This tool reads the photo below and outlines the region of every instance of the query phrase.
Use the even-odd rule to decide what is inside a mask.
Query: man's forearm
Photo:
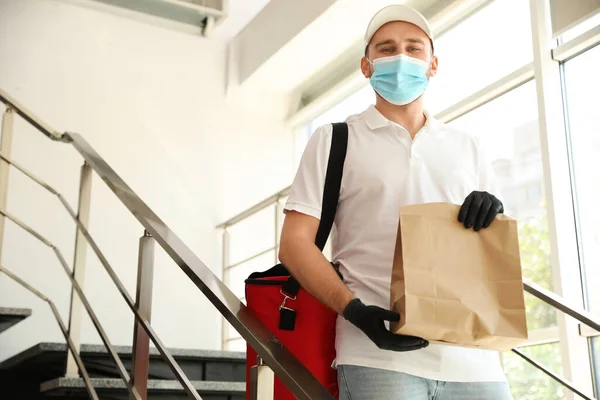
[[[321,302],[335,311],[339,314],[342,314],[347,304],[354,298],[353,294],[343,282],[319,249],[313,242],[300,240],[296,240],[293,245],[282,246],[280,253],[280,260],[298,281],[302,287]]]

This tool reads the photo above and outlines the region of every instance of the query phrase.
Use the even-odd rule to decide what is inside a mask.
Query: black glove
[[[479,231],[482,228],[488,228],[498,214],[504,212],[504,208],[502,202],[493,195],[487,192],[473,191],[468,195],[460,209],[458,217],[459,222],[463,223],[465,228],[469,229],[473,226],[475,231]]]
[[[352,323],[362,331],[381,349],[397,351],[408,351],[417,350],[428,346],[429,342],[421,338],[410,336],[395,335],[384,326],[384,321],[396,322],[400,320],[399,314],[376,306],[367,306],[362,303],[360,299],[353,299],[346,307],[343,313],[344,318]]]

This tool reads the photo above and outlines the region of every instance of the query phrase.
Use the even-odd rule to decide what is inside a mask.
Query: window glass
[[[600,156],[600,114],[590,94],[600,91],[600,79],[593,71],[600,62],[600,47],[596,47],[570,61],[565,64],[565,77],[574,173],[574,179],[579,217],[578,222],[580,237],[582,243],[581,258],[587,279],[588,297],[590,309],[600,315],[600,291],[594,290],[600,283],[600,215],[597,208],[600,203],[600,168],[595,167]]]
[[[225,271],[225,281],[230,290],[240,299],[245,298],[245,281],[249,276],[252,273],[265,270],[276,264],[275,259],[275,251],[271,250],[257,257],[236,266]]]
[[[321,126],[335,122],[344,122],[348,116],[362,112],[370,105],[375,103],[375,94],[371,86],[367,84],[366,86],[339,103],[312,121],[311,126],[315,129]],[[364,82],[368,82],[366,78]]]
[[[275,243],[275,212],[274,207],[268,207],[252,215],[227,229],[229,234],[229,265],[235,264],[240,262],[259,253],[274,247]],[[278,217],[283,219],[283,214]]]
[[[592,339],[592,352],[594,368],[594,378],[596,385],[596,398],[600,392],[600,337],[596,337]]]
[[[577,224],[580,243],[580,261],[583,268],[587,296],[588,309],[600,316],[600,293],[597,289],[600,282],[600,214],[597,209],[600,202],[600,170],[597,166],[600,155],[600,114],[594,100],[594,94],[600,92],[600,79],[595,71],[597,65],[600,65],[600,47],[596,47],[567,62],[564,66],[567,105],[569,118],[570,136],[574,186],[578,213]],[[600,360],[596,359],[593,363],[597,366]],[[598,382],[598,390],[600,393],[600,382]],[[596,370],[596,375],[600,375],[600,371]],[[599,355],[596,350],[595,357]],[[596,344],[598,339],[594,339]]]
[[[445,34],[435,41],[435,52],[439,60],[438,75],[432,79],[425,98],[426,107],[434,114],[438,113],[532,61],[533,57],[529,1],[519,0],[496,0]],[[511,27],[506,26],[508,20]]]
[[[551,290],[552,288],[551,252],[545,203],[542,158],[538,127],[538,116],[535,81],[531,81],[461,117],[450,123],[455,127],[469,132],[480,138],[482,144],[486,149],[498,180],[500,193],[498,195],[503,201],[506,214],[518,220],[520,250],[523,273],[526,278]],[[526,303],[528,315],[528,325],[530,330],[553,327],[557,324],[555,311],[549,306],[526,293]]]
[[[511,352],[507,352],[503,354],[503,363],[514,399],[523,400],[561,400],[565,399],[565,390],[561,385],[519,356]],[[555,373],[562,374],[561,361],[561,351],[559,342],[526,347],[520,350],[534,360],[541,363],[546,367]]]

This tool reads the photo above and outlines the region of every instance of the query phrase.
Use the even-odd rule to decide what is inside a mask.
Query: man
[[[488,226],[503,209],[502,203],[492,194],[497,192],[490,163],[474,138],[437,121],[423,109],[423,93],[438,69],[438,60],[433,51],[433,37],[427,21],[415,10],[403,4],[383,8],[371,20],[365,35],[365,56],[361,61],[361,71],[370,81],[376,94],[376,104],[360,114],[348,117],[349,137],[338,209],[332,234],[334,261],[340,264],[341,280],[314,243],[320,216],[324,182],[332,134],[332,125],[320,127],[311,138],[305,151],[286,206],[286,216],[281,238],[280,259],[307,291],[338,313],[336,340],[338,379],[341,399],[476,400],[512,400],[498,352],[429,343],[421,338],[393,335],[386,327],[387,322],[399,319],[399,315],[389,310],[390,283],[400,207],[409,204],[439,202],[462,204],[458,219],[466,228],[479,230]]]

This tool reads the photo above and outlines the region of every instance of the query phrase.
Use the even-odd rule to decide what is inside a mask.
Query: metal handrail
[[[0,265],[0,271],[32,293],[44,301],[48,303],[61,330],[69,348],[73,354],[76,361],[77,365],[80,370],[84,380],[87,392],[93,400],[100,400],[92,384],[88,373],[78,351],[72,341],[68,332],[67,328],[59,314],[54,302],[13,273]]]
[[[119,291],[135,315],[136,319],[144,328],[149,337],[154,343],[161,354],[166,358],[169,365],[173,372],[188,394],[196,399],[200,399],[193,385],[185,375],[172,356],[164,344],[159,339],[149,323],[140,313],[131,297],[127,292],[124,286],[93,239],[86,227],[82,224],[77,215],[62,195],[51,186],[43,181],[25,168],[17,164],[8,157],[0,153],[0,158],[13,166],[26,176],[52,194],[57,196],[60,201],[71,217],[76,222],[78,228],[83,234],[86,240],[117,287]],[[37,232],[15,217],[7,214],[0,210],[0,214],[4,215],[25,230],[51,248],[55,249],[55,246]],[[131,386],[129,377],[120,360],[116,364],[121,364],[118,369],[127,387]],[[113,358],[118,357],[116,352],[110,343],[105,342],[105,346]],[[76,282],[71,273],[69,273],[72,282]],[[61,263],[65,260],[60,256]],[[122,376],[124,370],[126,379]]]
[[[528,356],[518,349],[513,349],[512,352],[516,354],[535,367],[543,372],[551,378],[560,384],[566,387],[573,392],[585,400],[596,400],[596,398],[584,393],[575,387],[571,382],[560,375],[553,372],[542,364],[534,360]]]
[[[0,101],[2,102],[13,110],[28,122],[49,138],[55,141],[66,141],[66,136],[62,133],[56,131],[43,121],[33,115],[34,114],[24,106],[8,95],[4,90],[0,89]]]
[[[236,224],[241,221],[272,205],[277,203],[281,199],[289,195],[292,186],[288,186],[275,194],[267,198],[246,210],[231,218],[221,224],[217,226],[217,229],[224,229]]]
[[[552,307],[563,312],[579,321],[579,322],[600,332],[600,321],[591,313],[583,309],[576,307],[571,307],[566,304],[562,298],[553,292],[544,288],[537,284],[524,280],[524,290]],[[545,366],[529,357],[518,349],[511,350],[535,367],[540,370],[560,384],[568,388],[581,397],[586,400],[596,400],[596,398],[584,393],[578,389],[569,381],[560,375],[555,373]]]
[[[569,306],[565,303],[562,297],[547,289],[546,289],[535,283],[524,280],[524,290],[539,299],[553,307],[576,319],[580,322],[600,332],[600,320],[593,314],[583,309]]]
[[[225,268],[225,271],[232,269],[248,262],[256,259],[273,251],[277,250],[278,246],[272,246],[258,253],[241,260],[229,265]]]
[[[48,137],[54,140],[71,143],[79,152],[94,171],[100,176],[119,199],[203,293],[221,314],[241,335],[296,397],[302,400],[321,399],[325,400],[334,398],[290,351],[281,344],[276,338],[231,291],[166,225],[116,173],[96,151],[77,133],[58,133],[13,99],[4,91],[0,89],[0,99]],[[159,341],[147,320],[135,311],[135,306],[114,272],[111,268],[106,268],[122,295],[133,310],[137,320],[167,359],[171,369],[181,373],[181,377],[185,377],[179,367],[162,346],[158,346]],[[78,227],[84,234],[97,255],[101,254],[81,222],[76,219]],[[106,259],[100,257],[104,267],[108,266]],[[70,209],[63,198],[59,196],[65,206]],[[71,209],[71,216],[77,217]]]
[[[7,218],[29,233],[41,242],[53,250],[65,272],[69,278],[83,305],[87,312],[110,355],[117,366],[118,372],[130,393],[136,400],[142,400],[138,392],[131,383],[129,375],[122,361],[107,336],[90,304],[77,281],[73,276],[62,254],[59,249],[41,234],[14,216],[1,209],[0,214]]]
[[[18,164],[5,155],[0,152],[0,158],[17,169],[19,171],[35,182],[39,185],[47,190],[54,195],[58,195],[58,192],[49,185],[38,178],[19,164]]]

